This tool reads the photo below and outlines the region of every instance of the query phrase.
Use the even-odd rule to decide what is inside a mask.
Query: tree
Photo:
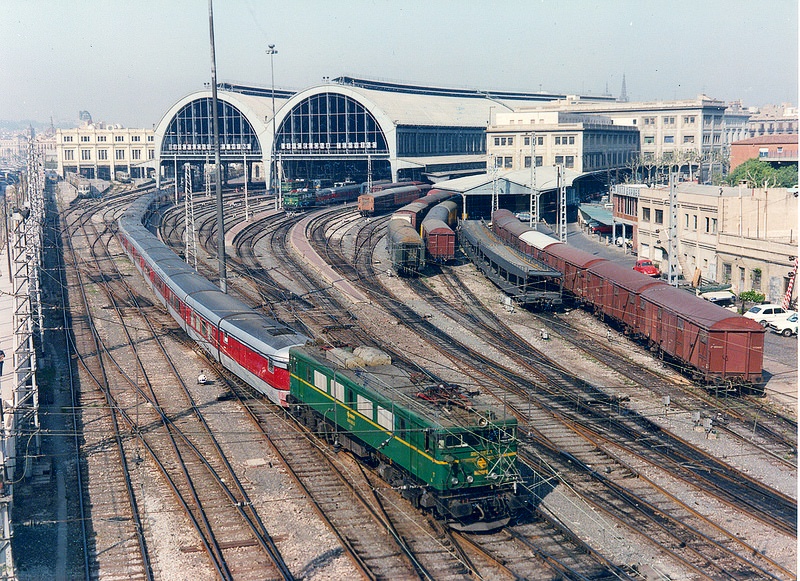
[[[756,188],[783,187],[791,187],[797,184],[797,170],[796,166],[785,166],[777,170],[767,163],[758,159],[753,158],[736,167],[732,173],[728,176],[727,183],[731,185],[736,185],[741,182],[745,182],[747,187]]]
[[[750,302],[758,304],[763,303],[765,299],[765,295],[757,291],[753,290],[745,291],[740,293],[738,298],[742,303],[742,313],[746,312],[746,306],[748,302]]]

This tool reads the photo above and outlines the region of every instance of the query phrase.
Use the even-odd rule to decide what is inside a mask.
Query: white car
[[[746,312],[743,316],[759,322],[763,327],[767,327],[768,324],[772,322],[776,322],[787,318],[794,311],[788,311],[779,305],[771,304],[763,304],[761,305],[756,305]]]
[[[798,313],[791,313],[788,318],[779,320],[775,322],[769,323],[769,327],[772,332],[778,333],[786,337],[789,337],[798,333]]]

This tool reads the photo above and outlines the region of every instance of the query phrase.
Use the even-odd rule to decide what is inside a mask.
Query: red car
[[[659,269],[653,264],[651,260],[647,259],[638,259],[636,264],[633,268],[633,270],[652,277],[659,277],[660,273]]]

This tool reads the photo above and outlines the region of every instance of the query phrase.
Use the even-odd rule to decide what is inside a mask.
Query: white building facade
[[[155,147],[154,130],[126,128],[111,126],[100,128],[90,124],[74,129],[60,129],[56,130],[57,172],[63,178],[68,173],[75,173],[89,179],[114,180],[121,173],[133,178],[151,177],[154,171]]]

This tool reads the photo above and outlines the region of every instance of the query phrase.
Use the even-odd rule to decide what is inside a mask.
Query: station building
[[[223,84],[218,92],[222,165],[242,164],[249,179],[271,183],[273,174],[282,180],[303,178],[341,181],[347,177],[357,182],[382,179],[398,180],[427,178],[432,181],[486,171],[486,129],[493,111],[512,111],[517,107],[566,98],[562,95],[542,93],[486,92],[469,89],[451,89],[374,81],[349,77],[341,77],[295,93],[291,92]],[[155,152],[158,175],[172,177],[187,162],[199,167],[213,159],[211,107],[211,90],[204,90],[185,96],[168,110],[155,129]],[[584,97],[589,100],[612,101],[613,97]]]

